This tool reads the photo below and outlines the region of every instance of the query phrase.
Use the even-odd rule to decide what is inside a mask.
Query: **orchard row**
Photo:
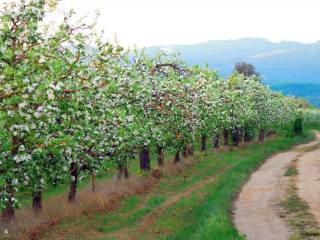
[[[19,191],[30,192],[33,196],[33,205],[36,211],[41,210],[42,192],[46,185],[57,184],[67,178],[70,179],[69,202],[75,201],[78,178],[87,174],[94,175],[106,161],[114,161],[117,166],[119,178],[128,176],[128,161],[134,159],[139,155],[141,170],[150,171],[150,149],[157,149],[159,166],[163,164],[165,151],[176,151],[174,162],[180,162],[182,153],[191,152],[195,141],[201,139],[202,150],[205,150],[207,138],[213,139],[216,147],[219,147],[219,141],[222,135],[227,145],[229,137],[236,146],[243,139],[250,142],[254,137],[255,133],[259,132],[259,138],[262,142],[265,134],[276,131],[284,126],[295,126],[300,117],[299,106],[296,100],[272,91],[261,83],[259,76],[248,76],[235,72],[227,79],[222,79],[217,73],[206,67],[188,66],[173,54],[162,52],[152,58],[139,50],[127,50],[117,45],[104,41],[101,34],[95,31],[95,24],[87,24],[82,21],[74,21],[73,12],[66,13],[58,25],[49,24],[46,18],[54,10],[56,2],[52,1],[34,0],[12,4],[1,10],[0,19],[0,127],[0,205],[5,219],[11,219],[14,215],[14,208],[19,206],[16,196]]]

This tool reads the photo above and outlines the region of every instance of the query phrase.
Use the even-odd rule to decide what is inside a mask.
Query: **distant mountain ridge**
[[[194,64],[203,65],[208,63],[210,68],[214,69],[218,69],[221,75],[226,76],[232,72],[235,63],[242,61],[248,62],[254,65],[259,73],[264,76],[264,82],[272,87],[276,85],[284,86],[289,84],[297,84],[293,86],[302,86],[298,84],[320,84],[320,41],[311,44],[307,44],[291,41],[282,41],[278,43],[272,42],[262,38],[243,38],[235,40],[215,40],[192,45],[171,45],[150,47],[146,49],[147,53],[152,55],[159,50],[164,48],[170,51],[179,52],[182,58],[189,64]]]

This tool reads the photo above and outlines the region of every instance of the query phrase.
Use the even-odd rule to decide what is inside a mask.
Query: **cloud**
[[[275,55],[279,55],[292,52],[297,51],[293,49],[288,49],[286,50],[276,50],[268,52],[255,55],[250,57],[251,58],[265,58],[275,56]]]

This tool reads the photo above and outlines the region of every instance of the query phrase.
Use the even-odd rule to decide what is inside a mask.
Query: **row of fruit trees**
[[[181,161],[180,154],[194,144],[195,139],[202,139],[202,148],[205,149],[206,138],[214,138],[217,146],[220,136],[231,137],[237,145],[243,137],[248,141],[259,131],[261,141],[266,133],[275,131],[283,126],[292,124],[299,115],[297,101],[272,91],[262,83],[259,77],[254,76],[248,77],[235,73],[227,79],[222,79],[217,73],[206,67],[188,66],[175,55],[164,52],[152,57],[147,55],[141,50],[129,50],[103,40],[102,33],[97,32],[94,24],[88,24],[83,21],[74,21],[74,12],[67,12],[58,26],[51,26],[45,22],[46,16],[55,9],[57,2],[40,0],[31,0],[7,5],[0,12],[0,126],[0,206],[3,211],[3,217],[10,219],[14,216],[14,208],[19,205],[16,195],[19,191],[32,192],[34,209],[41,210],[41,195],[44,187],[70,178],[69,202],[75,201],[76,195],[77,183],[81,175],[94,175],[106,161],[113,161],[117,164],[118,177],[128,177],[128,161],[134,159],[140,153],[141,169],[146,171],[150,169],[150,149],[157,149],[159,166],[163,164],[164,152],[176,151],[175,162]]]

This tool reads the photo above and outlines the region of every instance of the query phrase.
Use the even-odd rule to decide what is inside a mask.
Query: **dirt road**
[[[287,240],[290,236],[292,232],[284,219],[280,218],[279,208],[279,204],[285,196],[288,180],[284,175],[287,169],[293,160],[300,159],[299,166],[299,171],[301,176],[298,182],[299,192],[304,199],[309,203],[315,215],[318,214],[317,219],[320,220],[320,199],[316,197],[320,195],[320,150],[313,149],[320,143],[320,134],[316,134],[318,139],[309,144],[299,146],[288,152],[277,154],[270,158],[253,174],[248,182],[243,188],[235,203],[234,222],[239,232],[246,236],[248,240]],[[319,185],[314,189],[315,183]]]
[[[308,152],[302,155],[299,159],[297,166],[299,172],[297,185],[298,189],[298,194],[300,198],[308,204],[310,208],[310,212],[315,218],[318,223],[320,223],[320,197],[319,199],[320,193],[320,145],[314,147],[313,151]],[[320,134],[318,134],[316,138],[320,139]]]

